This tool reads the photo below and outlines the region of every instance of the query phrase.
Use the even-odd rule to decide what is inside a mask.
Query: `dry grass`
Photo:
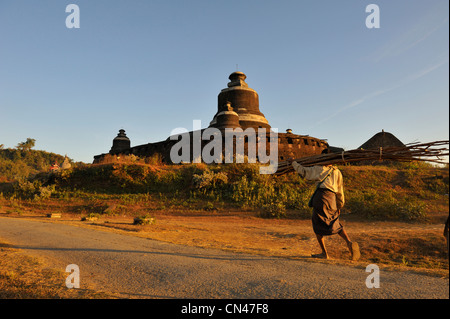
[[[65,285],[65,280],[69,273],[47,267],[44,261],[37,258],[26,255],[19,250],[14,248],[4,240],[0,240],[0,299],[99,299],[112,298],[112,295],[94,290],[87,285],[82,289],[68,289]]]

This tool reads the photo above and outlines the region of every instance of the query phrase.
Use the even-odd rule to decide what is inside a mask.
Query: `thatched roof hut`
[[[404,147],[405,145],[396,137],[392,134],[383,130],[382,131],[376,134],[366,142],[359,147],[359,149],[367,149],[392,147]]]

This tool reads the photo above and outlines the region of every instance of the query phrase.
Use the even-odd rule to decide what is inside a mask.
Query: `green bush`
[[[425,204],[419,200],[412,196],[401,196],[393,191],[379,192],[375,190],[367,190],[365,191],[354,191],[348,194],[344,209],[347,212],[365,217],[369,219],[384,220],[418,220],[426,218],[425,209]]]
[[[221,184],[226,184],[228,181],[227,174],[224,172],[218,172],[216,173],[207,169],[201,174],[194,174],[192,180],[194,188],[200,189],[207,188],[213,188]]]
[[[136,225],[148,225],[155,224],[155,218],[148,214],[144,214],[146,215],[135,217],[133,223]]]
[[[55,185],[43,186],[39,179],[32,182],[27,180],[20,180],[14,184],[14,196],[21,199],[26,199],[39,200],[46,199],[50,198],[52,194],[55,190]]]
[[[442,177],[435,177],[427,181],[426,186],[428,190],[434,193],[442,195],[449,194],[449,183],[448,176],[446,179]]]
[[[281,218],[286,217],[286,208],[284,203],[280,201],[277,201],[268,203],[262,205],[262,208],[261,217],[270,218]]]

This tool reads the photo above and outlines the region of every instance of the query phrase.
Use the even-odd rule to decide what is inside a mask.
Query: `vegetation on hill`
[[[27,138],[27,140],[18,144],[15,148],[10,148],[4,149],[3,144],[0,145],[0,182],[11,182],[28,178],[36,174],[49,171],[51,165],[56,162],[60,164],[64,161],[64,156],[57,154],[39,150],[31,150],[35,145],[35,139]]]
[[[289,217],[306,218],[310,216],[312,210],[306,205],[314,189],[314,183],[303,180],[295,172],[282,176],[260,175],[257,164],[236,164],[214,165],[197,164],[179,165],[163,165],[156,160],[149,164],[149,159],[143,160],[130,155],[101,164],[82,165],[50,175],[44,169],[50,160],[54,159],[50,153],[15,150],[3,150],[9,157],[20,156],[12,171],[20,171],[23,166],[30,172],[45,171],[27,180],[19,180],[13,183],[14,187],[0,187],[4,197],[28,200],[86,198],[92,201],[110,199],[119,200],[119,206],[131,202],[147,202],[160,208],[175,207],[187,210],[191,209],[218,210],[225,208],[230,208],[259,211],[261,217]],[[448,203],[449,183],[448,167],[440,168],[422,162],[398,163],[381,166],[340,166],[344,176],[346,195],[346,204],[342,213],[374,220],[426,220],[429,214],[438,211],[442,211],[442,203]],[[11,172],[5,178],[11,180]],[[101,208],[97,213],[104,213]],[[22,169],[22,177],[26,170]]]

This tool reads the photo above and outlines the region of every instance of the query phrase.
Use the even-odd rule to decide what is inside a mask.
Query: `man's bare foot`
[[[360,254],[359,245],[355,242],[350,242],[348,245],[349,249],[351,253],[351,258],[354,262],[355,261],[359,260],[360,256]]]
[[[314,258],[328,259],[330,257],[327,254],[323,253],[319,254],[311,254],[311,257]]]

